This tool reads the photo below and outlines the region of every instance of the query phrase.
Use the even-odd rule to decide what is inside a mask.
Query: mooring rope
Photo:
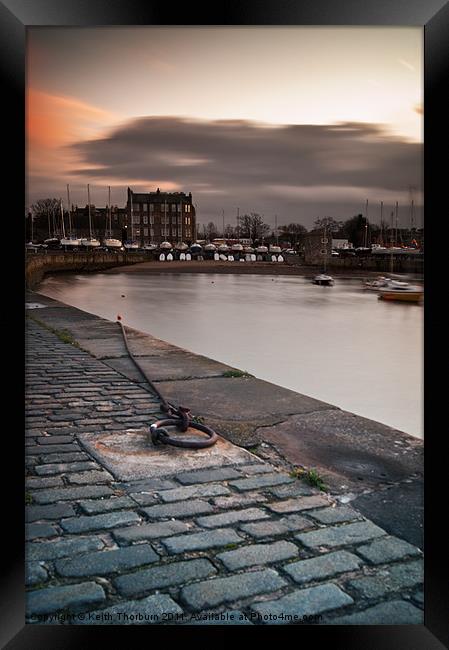
[[[129,356],[150,387],[152,392],[158,397],[161,402],[161,410],[167,413],[169,417],[158,421],[150,425],[151,440],[154,445],[163,444],[167,444],[179,447],[196,449],[205,448],[211,446],[217,442],[218,436],[211,428],[193,420],[191,414],[190,409],[182,406],[177,407],[167,401],[160,391],[151,380],[148,376],[145,371],[135,358],[129,347],[126,331],[119,315],[116,322],[120,327],[127,352]],[[170,426],[175,427],[180,431],[184,433],[188,429],[195,429],[206,434],[208,438],[195,440],[187,440],[170,436],[166,428]]]

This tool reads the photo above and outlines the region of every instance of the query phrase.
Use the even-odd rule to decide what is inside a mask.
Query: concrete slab
[[[209,418],[220,419],[231,421],[262,421],[275,415],[279,420],[286,419],[288,415],[333,409],[338,409],[318,400],[302,395],[268,382],[254,378],[232,377],[215,378],[168,382],[160,382],[159,386],[164,395],[171,401],[188,404],[193,413]]]
[[[149,428],[143,428],[116,432],[79,434],[78,438],[82,446],[91,454],[120,481],[129,481],[180,474],[187,471],[238,464],[245,464],[259,461],[258,457],[220,437],[214,446],[203,449],[183,449],[166,445],[154,447],[149,439]],[[181,437],[197,437],[197,432],[189,430]]]
[[[313,413],[291,416],[284,422],[273,427],[265,427],[259,434],[267,442],[273,444],[283,457],[291,463],[314,468],[322,475],[326,483],[334,492],[361,491],[375,486],[392,484],[423,472],[423,448],[422,441],[380,423],[338,409],[317,411]]]
[[[384,490],[361,495],[351,502],[351,506],[373,521],[389,533],[407,541],[422,550],[423,546],[424,487],[423,480],[416,479]]]
[[[224,372],[231,370],[236,370],[231,367],[213,360],[181,350],[174,349],[173,351],[168,351],[163,355],[143,357],[143,356],[136,357],[139,363],[152,381],[157,381],[192,378],[218,377],[222,376]],[[113,359],[105,359],[104,363],[123,374],[130,379],[134,381],[142,381],[142,376],[130,358],[115,358]]]

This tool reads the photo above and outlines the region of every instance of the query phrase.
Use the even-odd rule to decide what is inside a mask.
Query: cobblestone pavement
[[[346,624],[423,624],[422,555],[418,548],[389,534],[357,512],[268,463],[256,460],[249,465],[229,465],[147,480],[120,482],[83,448],[77,435],[89,432],[123,431],[149,424],[160,417],[157,400],[142,388],[88,353],[60,340],[55,334],[27,318],[26,473],[26,538],[27,621],[31,623],[94,624],[281,624],[289,623]]]

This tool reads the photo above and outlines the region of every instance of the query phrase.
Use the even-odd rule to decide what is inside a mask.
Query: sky
[[[67,183],[72,204],[86,205],[88,182],[93,204],[106,206],[110,185],[112,203],[124,207],[127,187],[140,192],[160,190],[192,192],[199,223],[215,222],[236,224],[236,214],[258,212],[269,225],[297,222],[311,228],[315,220],[328,215],[342,221],[367,210],[369,221],[379,222],[381,200],[386,221],[398,200],[400,225],[409,226],[413,198],[415,225],[422,225],[423,125],[423,29],[404,27],[189,27],[29,28],[27,39],[27,207],[40,198],[61,197],[67,205]]]

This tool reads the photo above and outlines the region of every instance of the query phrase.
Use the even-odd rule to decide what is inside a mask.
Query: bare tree
[[[216,226],[214,222],[210,222],[206,225],[205,223],[203,226],[203,230],[204,238],[207,240],[211,241],[216,238],[218,237],[218,231]]]
[[[307,233],[307,229],[301,224],[297,223],[291,223],[291,224],[280,226],[279,230],[282,236],[287,238],[293,246],[296,246],[299,240],[303,235]]]
[[[240,237],[250,239],[253,243],[257,240],[259,240],[266,236],[270,230],[270,226],[263,221],[263,217],[256,213],[252,213],[249,215],[245,214],[240,219]]]
[[[34,221],[38,228],[43,229],[45,221],[48,228],[48,237],[54,235],[57,229],[56,226],[56,217],[60,212],[60,203],[59,199],[53,198],[45,198],[47,199],[42,199],[31,205],[31,210]]]
[[[231,239],[235,238],[236,234],[235,229],[231,224],[227,224],[225,227],[224,232],[224,237],[227,239]]]
[[[324,218],[319,218],[315,220],[314,225],[316,229],[321,229],[326,228],[329,232],[334,233],[340,231],[343,225],[341,221],[338,221],[332,217],[322,217]]]

